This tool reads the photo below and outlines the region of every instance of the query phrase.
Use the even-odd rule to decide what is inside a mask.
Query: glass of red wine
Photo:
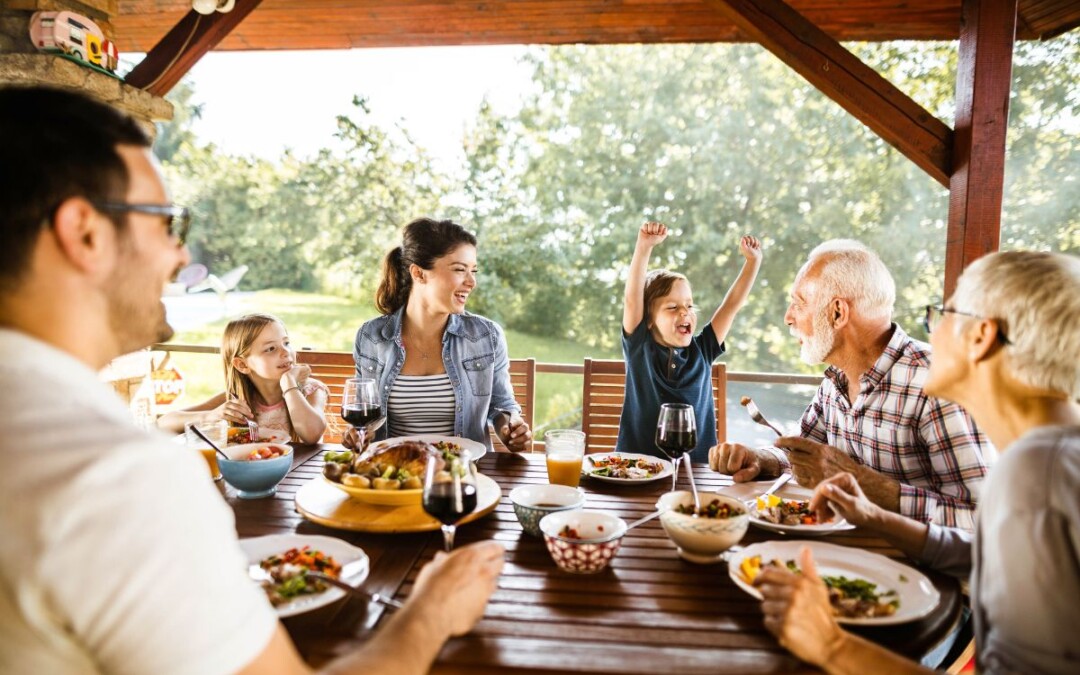
[[[423,509],[430,515],[440,521],[444,540],[444,550],[448,552],[452,551],[457,524],[477,507],[477,487],[475,469],[472,463],[470,453],[463,449],[458,456],[448,461],[444,460],[442,453],[436,453],[429,456],[426,463],[423,487],[422,500]]]
[[[660,407],[655,440],[657,447],[673,461],[674,466],[672,491],[674,491],[680,467],[680,460],[697,446],[696,421],[693,407],[687,404],[665,403]],[[686,463],[689,469],[689,457]]]
[[[367,429],[376,428],[376,424],[384,418],[377,381],[373,379],[359,378],[350,378],[345,381],[343,393],[341,414],[343,419],[357,430],[358,438],[356,447],[358,452],[362,452],[365,447]]]

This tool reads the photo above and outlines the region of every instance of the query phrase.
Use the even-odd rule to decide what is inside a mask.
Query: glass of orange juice
[[[218,464],[216,451],[212,448],[193,431],[191,427],[195,426],[220,448],[225,449],[227,442],[228,422],[223,419],[214,422],[190,423],[185,424],[185,442],[187,447],[198,450],[206,460],[213,480],[218,480],[222,478]]]
[[[585,434],[577,430],[551,430],[544,433],[545,443],[545,450],[549,483],[577,487],[580,481],[585,444]]]

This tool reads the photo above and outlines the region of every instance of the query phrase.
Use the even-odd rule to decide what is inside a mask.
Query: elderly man
[[[25,673],[110,672],[153,673],[306,673],[307,669],[260,589],[246,577],[246,560],[237,544],[233,514],[207,478],[202,458],[134,427],[127,409],[96,374],[111,358],[171,337],[160,296],[167,281],[190,260],[183,243],[188,224],[187,211],[170,204],[144,134],[129,118],[81,95],[40,88],[0,89],[0,165],[9,169],[0,185],[0,352],[0,416],[4,421],[0,563],[0,671]],[[489,542],[440,557],[422,571],[410,599],[362,649],[330,665],[334,671],[425,673],[447,637],[468,631],[482,613],[503,564],[501,546]]]
[[[710,466],[741,482],[790,470],[801,485],[812,488],[825,478],[844,471],[853,473],[869,499],[884,508],[920,521],[973,530],[975,502],[994,450],[959,406],[928,397],[922,390],[929,369],[930,345],[913,340],[891,319],[895,297],[894,280],[878,256],[854,240],[833,240],[816,247],[796,277],[785,321],[801,346],[801,358],[809,364],[828,363],[825,377],[801,420],[801,437],[779,438],[775,448],[755,449],[726,442],[710,449]]]

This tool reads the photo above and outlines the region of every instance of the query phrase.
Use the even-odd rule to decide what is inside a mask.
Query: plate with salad
[[[729,575],[738,586],[751,595],[761,599],[761,593],[753,584],[754,579],[767,567],[775,565],[801,575],[798,563],[801,549],[808,546],[811,550],[816,567],[828,590],[832,612],[839,623],[857,625],[894,625],[919,619],[930,613],[940,602],[940,593],[927,577],[916,569],[881,555],[860,549],[813,541],[786,540],[762,542],[745,547],[729,559]]]
[[[620,484],[636,484],[649,483],[669,477],[673,474],[673,464],[668,460],[649,455],[620,452],[585,454],[582,464],[582,474],[601,481]]]
[[[357,587],[367,578],[369,571],[369,558],[363,550],[340,539],[318,535],[270,535],[240,540],[240,545],[248,559],[249,573],[256,577],[270,577],[256,582],[260,584],[279,617],[284,618],[307,612],[331,604],[344,596],[344,591],[307,576],[307,571],[317,571]]]
[[[773,495],[763,496],[773,480],[743,483],[734,485],[719,490],[722,494],[740,500],[746,504],[751,524],[761,529],[784,534],[793,534],[801,536],[820,536],[854,529],[854,526],[838,516],[828,521],[821,521],[817,515],[809,509],[809,502],[813,494],[812,490],[789,483],[781,487]]]

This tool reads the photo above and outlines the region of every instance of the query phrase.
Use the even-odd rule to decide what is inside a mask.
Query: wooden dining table
[[[490,515],[458,528],[457,546],[480,540],[496,540],[506,548],[505,567],[482,619],[469,634],[451,639],[440,652],[432,672],[735,673],[814,672],[791,655],[764,628],[759,601],[737,587],[729,577],[726,564],[700,565],[682,560],[657,519],[629,531],[609,568],[598,574],[578,575],[560,571],[552,560],[542,540],[523,533],[507,495],[516,486],[548,482],[543,454],[490,452],[478,461],[478,470],[498,483],[503,495]],[[313,534],[335,536],[362,548],[370,558],[370,572],[363,589],[405,601],[421,567],[443,547],[439,531],[398,534],[360,532],[326,527],[304,519],[293,504],[296,492],[308,482],[321,479],[323,450],[341,448],[329,445],[297,445],[293,468],[270,499],[239,500],[230,486],[222,485],[223,494],[234,510],[240,538],[277,534]],[[386,609],[354,595],[328,606],[283,621],[307,663],[316,667],[359,646],[375,634]],[[939,605],[922,619],[894,626],[849,628],[871,640],[917,660],[941,646],[959,624],[964,599],[955,580],[922,568],[942,595]],[[653,512],[658,497],[672,487],[669,479],[640,485],[617,485],[586,478],[581,482],[587,497],[586,508],[610,510],[628,522]],[[814,539],[864,549],[902,560],[902,555],[879,538],[857,529]],[[731,478],[694,465],[698,490],[712,491],[731,485]],[[742,545],[784,537],[752,526],[742,541]],[[440,602],[435,597],[416,599],[422,602]],[[684,474],[678,487],[689,489]]]

